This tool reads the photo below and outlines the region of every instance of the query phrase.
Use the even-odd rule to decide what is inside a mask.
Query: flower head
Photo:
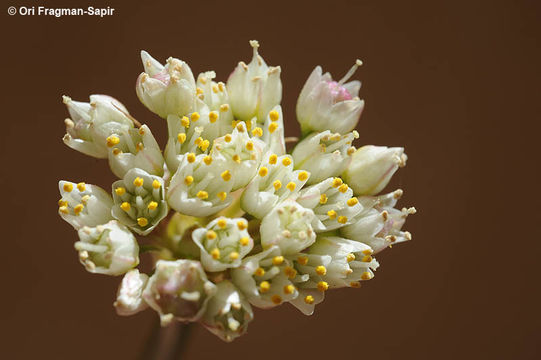
[[[110,96],[102,95],[91,95],[89,103],[74,101],[69,96],[63,96],[63,101],[67,107],[71,117],[65,120],[66,130],[66,134],[63,139],[64,143],[70,147],[87,155],[99,158],[107,158],[108,151],[106,139],[112,134],[125,132],[134,127],[134,123],[126,108],[118,101]]]
[[[78,230],[79,241],[74,244],[75,248],[79,253],[79,259],[88,272],[110,275],[120,275],[125,273],[139,264],[139,257],[138,259],[139,248],[136,240],[132,233],[124,226],[115,220],[112,220],[106,224],[93,227],[85,226]]]
[[[114,304],[117,314],[124,316],[132,315],[146,309],[148,306],[142,297],[142,294],[148,280],[148,276],[136,269],[127,272],[123,278],[117,293],[117,298]]]
[[[314,69],[304,86],[298,99],[296,109],[297,117],[302,129],[306,133],[312,131],[322,131],[329,130],[333,132],[346,133],[354,129],[358,122],[364,106],[364,101],[358,98],[358,94],[361,84],[359,81],[346,82],[355,72],[358,66],[362,65],[361,61],[357,60],[355,64],[339,82],[333,81],[329,73],[322,74],[322,70],[319,65]]]

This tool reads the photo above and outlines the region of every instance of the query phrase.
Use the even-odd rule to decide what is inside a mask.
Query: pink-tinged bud
[[[126,273],[123,278],[117,293],[117,298],[114,304],[117,314],[124,316],[132,315],[146,309],[148,306],[141,296],[148,280],[148,276],[144,273],[140,273],[136,268]]]
[[[361,84],[359,81],[345,82],[351,77],[362,62],[358,59],[355,64],[341,80],[337,82],[332,80],[331,74],[327,73],[323,74],[321,66],[317,66],[309,77],[302,90],[297,103],[297,118],[301,126],[303,133],[308,133],[314,131],[322,131],[329,130],[333,132],[344,133],[348,132],[355,128],[358,122],[364,106],[364,101],[358,98],[358,94]]]

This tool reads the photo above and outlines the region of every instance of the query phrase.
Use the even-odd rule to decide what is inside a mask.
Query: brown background
[[[63,119],[68,115],[60,100],[63,93],[82,101],[94,92],[117,96],[140,121],[148,123],[163,143],[166,123],[145,110],[135,97],[134,82],[140,72],[139,49],[145,49],[162,61],[170,55],[187,61],[195,73],[213,68],[223,81],[239,60],[250,60],[249,39],[259,39],[261,53],[270,65],[282,65],[283,101],[289,134],[299,133],[293,112],[297,95],[313,67],[319,63],[339,79],[359,56],[365,63],[355,77],[363,81],[361,96],[368,103],[358,128],[363,143],[406,147],[409,165],[395,176],[392,184],[406,189],[400,206],[414,205],[420,211],[405,224],[415,240],[382,253],[376,278],[361,288],[332,291],[313,317],[305,317],[288,304],[270,311],[258,311],[247,335],[228,345],[198,326],[185,352],[188,359],[230,358],[287,359],[352,358],[395,359],[535,359],[541,355],[539,268],[540,236],[538,126],[539,119],[540,1],[387,1],[263,2],[191,1],[101,2],[116,9],[114,16],[105,18],[77,17],[66,18],[7,16],[6,6],[35,5],[30,1],[4,2],[1,18],[2,53],[1,188],[2,250],[0,254],[2,279],[0,355],[4,359],[136,359],[157,317],[151,310],[129,318],[117,317],[112,306],[119,278],[91,276],[79,265],[72,245],[77,234],[57,216],[57,181],[62,178],[108,186],[112,180],[106,162],[86,157],[62,145]],[[73,1],[42,1],[49,6],[75,6]]]

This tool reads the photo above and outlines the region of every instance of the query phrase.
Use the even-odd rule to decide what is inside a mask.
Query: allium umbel
[[[96,158],[107,158],[112,171],[119,179],[110,186],[111,193],[97,186],[79,182],[60,181],[59,215],[77,230],[79,239],[74,243],[80,261],[89,272],[123,277],[114,304],[118,315],[133,315],[149,307],[157,312],[164,326],[174,321],[198,322],[225,341],[231,341],[245,333],[253,316],[252,306],[264,309],[290,303],[306,315],[311,315],[316,305],[324,301],[326,290],[344,287],[359,288],[362,282],[372,279],[379,264],[373,256],[391,245],[411,240],[411,233],[401,230],[408,215],[415,214],[415,208],[394,208],[403,193],[401,189],[379,196],[399,167],[405,166],[407,157],[402,148],[367,145],[357,148],[352,144],[359,136],[356,127],[365,103],[358,97],[360,81],[347,82],[361,64],[359,60],[339,82],[335,81],[318,66],[309,77],[297,101],[297,117],[304,137],[287,152],[286,141],[296,142],[284,136],[285,119],[280,105],[282,90],[279,67],[269,67],[258,53],[259,43],[252,40],[253,57],[248,66],[241,61],[225,83],[215,81],[215,71],[204,71],[195,79],[189,66],[181,60],[169,58],[164,66],[143,50],[141,54],[144,68],[136,83],[136,93],[145,106],[165,120],[155,119],[152,123],[166,122],[169,137],[163,154],[148,125],[138,123],[120,102],[106,95],[91,95],[89,104],[63,97],[71,117],[65,121],[67,132],[63,141],[71,148]],[[140,256],[149,256],[152,269],[137,268]]]

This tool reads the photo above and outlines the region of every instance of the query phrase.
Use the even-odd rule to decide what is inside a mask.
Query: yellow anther
[[[261,128],[260,127],[256,127],[256,128],[252,130],[252,135],[257,137],[261,137],[263,134],[263,132]]]
[[[227,197],[227,193],[225,192],[221,192],[217,193],[218,198],[222,201],[225,201]]]
[[[126,193],[126,189],[123,187],[119,187],[115,189],[115,191],[116,195],[121,196],[125,194]]]
[[[305,181],[307,180],[309,176],[308,172],[304,171],[301,171],[298,176],[298,180],[301,181]]]
[[[230,134],[226,134],[224,138],[225,142],[230,142],[232,140],[232,136]]]
[[[290,294],[294,293],[295,289],[296,288],[292,285],[290,284],[285,286],[284,285],[283,292],[286,294]]]
[[[214,111],[211,111],[209,114],[209,119],[210,123],[213,123],[217,121],[218,117],[218,113]]]
[[[273,186],[276,192],[278,190],[282,187],[282,184],[280,180],[276,180],[273,182]]]
[[[232,160],[238,163],[242,162],[241,161],[241,159],[239,155],[238,154],[234,154],[236,155],[233,155]]]
[[[356,148],[352,146],[353,147],[349,147],[347,151],[347,155],[351,156],[356,150]]]
[[[253,142],[249,141],[246,144],[246,148],[248,151],[252,151],[254,149],[254,145]]]
[[[348,253],[350,254],[347,254],[346,258],[347,262],[351,262],[351,261],[355,260],[356,257],[355,256],[353,253]]]
[[[86,187],[86,184],[83,182],[81,182],[77,184],[77,189],[81,192],[85,191]]]
[[[315,270],[318,275],[322,276],[326,274],[327,270],[324,265],[320,265],[316,267]]]
[[[187,116],[183,116],[181,120],[181,125],[186,128],[188,128],[190,125],[190,121],[188,117]]]
[[[334,178],[332,184],[333,187],[336,188],[343,184],[343,182],[341,178]]]
[[[141,151],[144,150],[144,146],[142,142],[139,142],[136,146],[137,151]]]
[[[229,254],[229,258],[232,260],[235,260],[239,258],[239,256],[240,256],[238,252],[232,252]]]
[[[68,207],[66,206],[60,206],[59,209],[60,212],[64,214],[68,214],[69,212]]]
[[[136,177],[133,182],[133,185],[137,187],[139,187],[143,186],[144,182],[144,179],[139,177]]]
[[[147,205],[148,210],[154,210],[158,207],[158,203],[154,201],[151,201],[148,205],[148,207]]]
[[[205,156],[203,160],[206,165],[210,165],[211,164],[213,159],[212,158],[211,156]]]
[[[346,193],[348,189],[348,185],[347,184],[343,184],[339,186],[338,190],[343,193]]]
[[[279,119],[279,115],[278,111],[274,110],[273,110],[269,113],[269,117],[271,121],[277,121]]]
[[[195,162],[196,158],[196,155],[194,153],[190,153],[187,155],[187,159],[189,163],[191,163]]]
[[[273,154],[269,156],[269,164],[272,164],[273,165],[277,163],[278,156],[275,154]]]
[[[306,265],[308,262],[308,257],[304,256],[300,256],[297,258],[297,262],[301,265]]]
[[[207,78],[203,76],[199,78],[198,81],[199,81],[203,84],[206,84],[207,82]]]
[[[73,185],[70,183],[65,183],[63,186],[63,190],[66,192],[71,192],[73,189]]]
[[[327,212],[327,216],[328,215],[330,219],[335,219],[337,215],[336,211],[334,210],[330,210]]]
[[[314,297],[312,295],[308,295],[304,298],[304,302],[308,304],[313,304],[314,302]]]
[[[231,127],[234,128],[238,125],[237,124],[242,120],[232,120]]]
[[[282,164],[285,166],[289,166],[292,162],[292,160],[288,157],[287,157],[282,160]]]
[[[212,230],[208,230],[206,233],[206,238],[209,240],[213,240],[217,238],[217,234],[216,232]]]
[[[217,93],[219,89],[217,89],[219,88],[215,85],[212,86],[212,91],[215,93]]]
[[[224,228],[227,226],[227,221],[224,219],[219,219],[217,222],[218,227],[223,229]]]
[[[116,148],[114,148],[113,151],[112,151],[115,156],[116,156],[122,153],[122,151],[120,149]]]
[[[327,282],[323,281],[319,281],[317,285],[318,290],[322,292],[328,290],[329,286]]]
[[[106,138],[106,140],[107,146],[111,148],[118,144],[120,141],[120,140],[117,136],[113,135],[112,135]]]
[[[365,251],[364,249],[362,253],[365,255],[370,255],[374,252],[370,249],[366,249]]]
[[[242,237],[241,239],[240,237],[239,243],[243,246],[247,246],[249,244],[250,240],[248,237]]]
[[[221,82],[219,82],[218,85],[219,91],[223,92],[225,87],[224,88],[224,84]]]
[[[203,138],[201,137],[199,137],[195,139],[194,142],[195,145],[200,145],[203,140]]]
[[[261,167],[259,170],[259,176],[263,177],[267,175],[268,173],[268,169],[265,167]]]
[[[358,199],[354,197],[355,198],[351,198],[347,200],[347,205],[349,206],[353,206],[357,204],[358,203]]]
[[[252,124],[251,120],[250,122],[249,120],[246,124],[247,130],[251,130]]]
[[[320,149],[322,153],[325,153],[326,151],[326,145],[324,144],[320,144]]]
[[[161,187],[161,183],[157,180],[153,180],[152,185],[153,188],[155,189],[159,189]]]
[[[272,259],[272,263],[275,265],[281,265],[284,261],[284,257],[282,256],[276,256]]]
[[[223,112],[225,112],[229,110],[229,105],[227,104],[222,104],[220,107],[220,111]]]
[[[363,257],[362,260],[364,262],[370,262],[374,259],[371,257],[373,256],[367,255]]]
[[[369,280],[373,277],[372,276],[370,272],[363,272],[361,276],[361,279],[364,280]]]
[[[130,203],[126,202],[123,202],[120,206],[121,209],[127,212],[128,211],[132,208],[131,207]]]
[[[200,114],[197,112],[193,112],[190,117],[190,118],[192,122],[196,122],[200,117]]]
[[[293,182],[289,182],[286,186],[290,191],[294,191],[296,187],[296,184]]]
[[[81,202],[84,204],[86,204],[89,199],[90,199],[90,195],[85,195],[81,198]]]
[[[198,191],[198,193],[196,195],[198,198],[203,200],[208,199],[208,193],[206,191],[200,190],[202,191]]]
[[[199,146],[202,151],[206,151],[208,148],[210,144],[210,141],[205,139]]]
[[[83,208],[84,210],[84,206],[83,204],[80,204],[76,205],[73,209],[74,213],[77,215],[82,212]]]
[[[241,220],[237,222],[237,225],[238,229],[242,231],[243,230],[247,229],[248,226],[247,225],[246,221]]]
[[[197,87],[196,90],[196,94],[199,95],[204,93],[204,92],[201,88]]]
[[[271,134],[272,133],[277,130],[277,129],[279,125],[277,123],[273,122],[270,125],[269,123],[268,130]]]
[[[297,271],[293,268],[289,266],[286,266],[284,270],[285,275],[289,277],[291,279],[295,278],[296,274],[297,276]]]
[[[273,295],[271,298],[271,300],[274,304],[278,305],[281,304],[282,300],[281,296],[277,295]]]
[[[346,224],[348,220],[349,219],[345,216],[339,216],[337,220],[340,224]]]
[[[355,288],[360,288],[361,286],[362,285],[358,282],[350,282],[350,287]]]
[[[60,207],[69,205],[67,204],[69,203],[65,200],[61,199],[58,202],[58,206]]]
[[[194,180],[193,176],[189,175],[187,176],[186,176],[184,181],[187,186],[188,184],[188,186],[192,184]]]
[[[142,227],[144,227],[148,225],[148,219],[147,219],[144,217],[139,217],[137,220],[138,225]]]
[[[244,125],[241,123],[240,123],[236,125],[236,129],[240,132],[244,132],[245,130]]]
[[[146,133],[145,132],[144,128],[140,128],[139,131],[138,131],[141,136],[142,136]]]
[[[326,194],[321,194],[320,197],[320,204],[326,204],[328,200],[328,198]]]
[[[221,176],[224,181],[228,181],[231,180],[232,175],[231,174],[229,171],[230,170],[225,170],[225,171],[221,173]]]
[[[270,288],[270,283],[267,281],[262,281],[259,286],[260,290],[260,292],[267,292]]]
[[[263,276],[265,274],[265,270],[263,268],[259,267],[255,270],[254,275],[262,277],[260,276]]]
[[[219,249],[215,248],[210,252],[210,254],[212,257],[212,258],[216,260],[220,259],[220,253]]]

